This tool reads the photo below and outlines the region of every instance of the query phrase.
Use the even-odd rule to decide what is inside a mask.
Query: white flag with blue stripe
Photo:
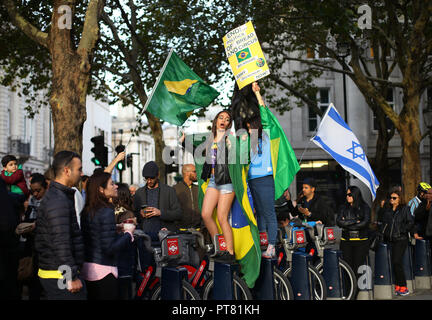
[[[335,108],[333,104],[330,104],[325,113],[319,126],[317,134],[311,140],[328,153],[347,171],[355,176],[364,183],[370,190],[374,200],[379,183],[368,161],[365,153],[357,138],[350,128],[342,118]]]

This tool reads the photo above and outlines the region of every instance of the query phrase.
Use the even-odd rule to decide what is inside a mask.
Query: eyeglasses
[[[346,196],[348,197],[352,197],[352,193],[347,193]]]
[[[399,198],[397,197],[390,197],[391,200],[397,200]]]

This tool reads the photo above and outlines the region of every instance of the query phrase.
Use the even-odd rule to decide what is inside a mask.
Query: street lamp
[[[346,57],[350,55],[350,47],[349,43],[345,42],[337,42],[337,46],[336,44],[338,56],[343,59],[343,60],[345,64],[345,61]],[[347,124],[348,124],[347,105],[346,81],[346,75],[343,71],[342,76],[343,74],[343,87],[344,107],[344,119]],[[345,176],[346,189],[347,187],[348,189],[350,176],[348,171],[346,171]]]
[[[345,42],[338,42],[337,44],[337,48],[338,56],[344,60],[345,63],[345,58],[350,55],[350,47],[349,43]],[[343,78],[343,85],[344,105],[344,120],[348,125],[347,108],[346,87],[346,74],[342,72]]]
[[[432,99],[427,101],[427,106],[423,111],[423,116],[427,129],[428,127],[429,143],[429,152],[430,158],[429,156],[430,161],[429,166],[429,182],[432,182]]]

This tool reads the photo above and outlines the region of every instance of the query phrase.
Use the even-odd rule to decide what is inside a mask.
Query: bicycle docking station
[[[373,300],[373,278],[372,273],[373,275],[372,268],[370,262],[369,252],[366,256],[365,264],[364,265],[359,267],[358,272],[359,276],[358,281],[358,289],[357,300]]]
[[[326,249],[324,251],[323,275],[327,288],[327,300],[338,300],[342,299],[343,281],[340,270],[339,263],[342,253],[340,250]]]
[[[169,266],[169,261],[173,261],[179,259],[182,253],[180,249],[181,245],[179,236],[167,236],[162,240],[161,245],[161,255],[167,263],[162,264],[161,273],[161,300],[182,300],[182,283],[184,279],[187,279],[187,269],[180,267],[175,267]]]
[[[275,300],[274,273],[274,269],[277,263],[277,259],[273,258],[264,258],[264,256],[261,260],[260,271],[259,277],[257,279],[254,287],[252,291],[254,298],[258,300]],[[268,245],[268,240],[266,232],[260,232],[260,245],[262,250],[266,249]]]
[[[217,257],[227,253],[226,243],[224,238],[222,234],[218,234],[214,236],[214,241],[215,251],[213,257],[213,261],[212,268],[214,271],[213,300],[234,300],[234,296],[233,273],[238,272],[239,268],[238,264],[225,263],[223,260],[219,261]]]
[[[430,242],[427,240],[422,240],[416,239],[416,242],[414,250],[414,269],[415,283],[415,287],[419,289],[431,289],[431,263]]]
[[[323,277],[327,286],[327,300],[338,300],[342,299],[343,295],[343,280],[339,264],[342,254],[340,250],[329,248],[325,248],[323,255]],[[321,238],[323,238],[325,243],[331,245],[336,242],[335,228],[331,227],[323,228],[321,224],[321,226],[317,226],[318,233],[322,233]]]
[[[389,245],[381,242],[378,245],[375,255],[375,265],[374,288],[374,299],[378,300],[387,299],[392,299],[394,292],[392,284],[393,283],[392,278],[391,255],[390,252]]]
[[[292,263],[292,268],[290,280],[295,300],[312,300],[313,296],[311,282],[311,276],[309,270],[309,266],[312,262],[312,257],[304,252],[289,250],[293,254],[288,256],[288,261]],[[287,238],[283,240],[288,249],[301,248],[305,248],[307,244],[305,230],[290,226],[286,226],[285,230]]]

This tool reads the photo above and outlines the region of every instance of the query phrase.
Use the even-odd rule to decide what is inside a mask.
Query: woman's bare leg
[[[217,213],[217,217],[220,225],[227,245],[227,249],[230,254],[234,254],[233,241],[233,236],[231,226],[228,221],[228,216],[235,196],[235,192],[225,194],[221,194],[219,197]]]
[[[214,237],[218,232],[217,224],[212,217],[214,210],[218,204],[220,193],[218,189],[212,188],[207,188],[203,201],[201,214],[205,225],[210,234],[210,235],[213,242]]]

